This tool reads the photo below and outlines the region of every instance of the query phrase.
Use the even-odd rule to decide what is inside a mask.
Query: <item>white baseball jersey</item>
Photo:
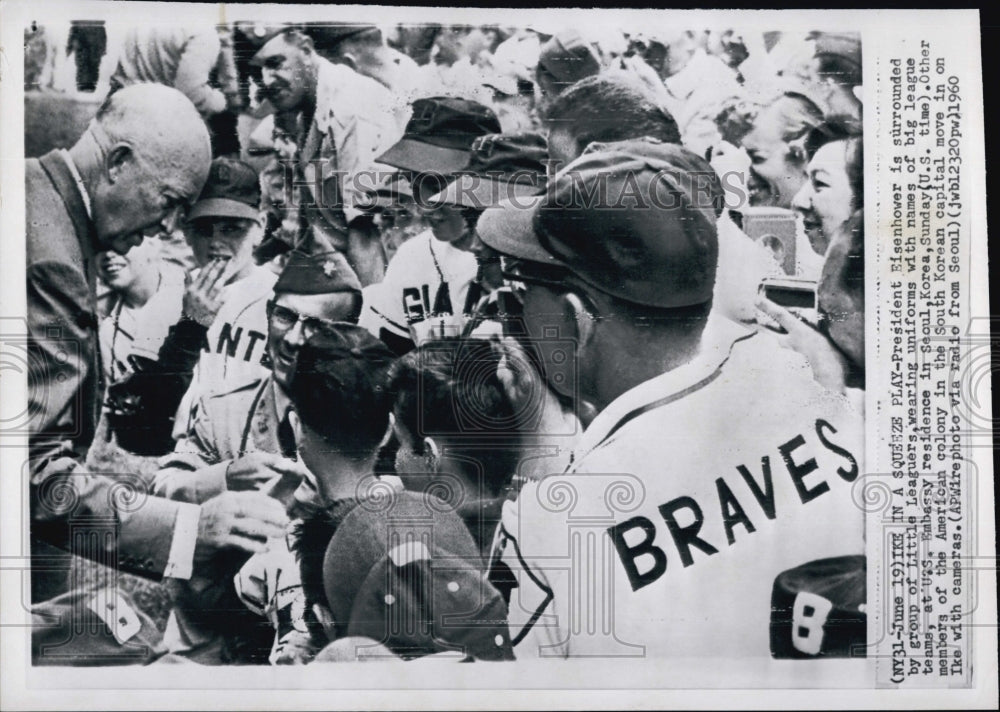
[[[272,297],[277,275],[267,267],[255,267],[248,276],[225,287],[222,293],[222,306],[207,333],[207,350],[203,351],[194,370],[192,381],[179,406],[173,434],[175,439],[183,437],[188,430],[190,410],[201,397],[221,389],[227,390],[268,376],[271,371],[260,363],[266,353],[267,333],[266,303]]]
[[[863,430],[860,416],[842,399],[816,385],[804,361],[765,332],[750,332],[720,319],[707,329],[701,354],[692,362],[631,389],[605,408],[584,431],[569,472],[526,485],[515,502],[507,503],[493,556],[511,568],[518,585],[511,592],[509,620],[516,656],[770,657],[771,595],[776,575],[820,558],[863,553],[863,512],[852,500],[853,484],[862,472]],[[796,615],[804,653],[817,648],[825,614],[822,606],[803,607]]]
[[[133,370],[127,359],[132,354],[155,360],[171,326],[180,320],[184,290],[184,275],[176,266],[163,263],[160,267],[160,282],[158,288],[144,305],[136,308],[130,307],[114,292],[108,293],[108,315],[102,318],[99,327],[99,341],[106,382],[110,384],[121,380]]]
[[[394,336],[419,342],[418,333],[428,326],[427,322],[446,322],[446,331],[460,320],[470,285],[475,278],[478,266],[474,254],[457,249],[435,238],[430,228],[401,244],[389,265],[382,283],[365,289],[365,304],[360,324],[378,338],[383,328]]]

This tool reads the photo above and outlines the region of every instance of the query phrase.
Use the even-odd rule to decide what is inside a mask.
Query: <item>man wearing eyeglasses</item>
[[[267,303],[267,355],[271,370],[267,376],[226,390],[201,395],[185,438],[179,441],[174,452],[163,459],[154,486],[156,493],[171,499],[198,503],[226,491],[270,490],[282,482],[301,480],[306,471],[294,460],[297,454],[290,416],[291,404],[287,391],[294,373],[300,348],[308,339],[333,333],[345,325],[356,325],[361,309],[361,284],[342,254],[311,255],[292,251]],[[170,652],[207,664],[234,662],[265,663],[274,633],[255,618],[247,625],[245,608],[234,598],[205,605],[205,601],[191,602],[197,591],[193,586],[174,586],[175,607],[164,639]],[[202,570],[201,575],[217,580],[218,571]],[[211,618],[193,613],[210,610]]]

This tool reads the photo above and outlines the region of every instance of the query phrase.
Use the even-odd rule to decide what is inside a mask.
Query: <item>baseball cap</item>
[[[208,178],[199,197],[186,217],[188,221],[204,217],[229,217],[260,220],[260,211],[261,189],[257,172],[249,165],[236,159],[221,157],[212,161]]]
[[[390,175],[373,189],[365,192],[363,197],[363,201],[358,207],[362,209],[371,210],[379,208],[389,208],[415,202],[412,183],[402,172],[397,172]]]
[[[402,491],[376,505],[362,502],[344,518],[329,544],[324,561],[325,590],[333,618],[343,625],[342,635],[366,637],[379,642],[401,657],[410,658],[453,650],[480,660],[509,660],[514,658],[507,623],[507,608],[499,591],[488,581],[483,558],[463,520],[450,505],[432,495]]]
[[[862,554],[815,560],[779,574],[773,583],[770,627],[771,653],[774,658],[841,657],[864,657],[867,637],[866,560]],[[815,631],[804,621],[821,622],[821,631]],[[826,616],[819,615],[819,607],[827,607]]]
[[[309,294],[321,294],[341,292],[354,292],[361,293],[361,284],[356,274],[342,254],[338,252],[332,252],[316,254],[307,253],[300,250],[292,250],[274,286],[274,293]]]
[[[586,77],[598,74],[601,68],[600,62],[593,46],[577,31],[570,29],[553,36],[542,46],[538,62],[538,66],[546,71],[560,84],[569,85]]]
[[[502,132],[499,121],[491,109],[475,101],[454,97],[432,97],[415,100],[412,106],[412,114],[401,139],[376,159],[376,162],[419,173],[432,172],[450,174],[467,166],[470,146],[478,136]]]
[[[535,132],[514,134],[492,134],[476,138],[472,145],[469,165],[442,191],[429,199],[430,203],[445,203],[481,209],[497,205],[502,200],[520,196],[537,195],[545,185],[546,169],[545,162],[548,156],[546,140]]]
[[[564,269],[596,290],[630,303],[659,308],[677,308],[705,303],[712,298],[718,254],[717,212],[724,198],[719,178],[706,161],[678,145],[647,140],[598,144],[572,162],[549,181],[544,195],[485,210],[476,227],[482,242],[507,256]]]

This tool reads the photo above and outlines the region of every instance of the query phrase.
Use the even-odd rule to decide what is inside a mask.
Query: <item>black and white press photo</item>
[[[213,688],[239,693],[221,705],[266,706],[284,689],[302,706],[515,706],[533,698],[474,696],[489,690],[534,690],[535,704],[612,705],[582,692],[784,690],[801,704],[852,705],[850,695],[870,690],[876,705],[995,702],[996,586],[983,575],[993,548],[990,387],[981,73],[975,12],[519,10],[231,4],[5,3],[3,145],[3,400],[5,680],[27,707],[45,704],[40,694],[129,690],[108,705],[205,705]],[[717,696],[659,704],[752,704]]]

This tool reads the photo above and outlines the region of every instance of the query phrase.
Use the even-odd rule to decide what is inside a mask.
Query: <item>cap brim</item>
[[[458,205],[482,210],[509,204],[513,198],[520,205],[526,204],[526,199],[537,195],[540,187],[518,182],[508,182],[495,180],[489,177],[465,174],[460,175],[443,190],[428,199],[428,203]]]
[[[285,27],[280,27],[271,29],[262,36],[258,37],[255,36],[252,40],[255,46],[253,53],[248,61],[251,66],[258,66],[263,63],[257,59],[257,55],[266,47],[277,38],[283,34],[289,28]]]
[[[260,220],[260,211],[242,202],[220,198],[210,198],[196,203],[187,215],[187,222],[198,218],[207,217],[224,217]]]
[[[411,139],[403,138],[376,159],[376,162],[402,169],[419,173],[433,172],[444,173],[453,173],[466,167],[469,159],[469,152],[464,150],[442,147]]]
[[[545,195],[537,195],[506,202],[499,206],[487,209],[480,217],[475,231],[484,243],[503,255],[551,266],[564,266],[562,262],[546,250],[541,244],[534,229],[534,216],[538,207],[544,199]]]

